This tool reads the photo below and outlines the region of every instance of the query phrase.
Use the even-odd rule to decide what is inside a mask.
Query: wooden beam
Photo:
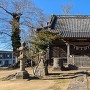
[[[90,42],[70,42],[70,45],[90,45]]]

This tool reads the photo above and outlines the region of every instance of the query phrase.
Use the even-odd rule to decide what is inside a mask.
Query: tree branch
[[[11,35],[5,32],[0,32],[0,34],[5,34],[11,37]]]
[[[4,11],[12,16],[13,16],[12,13],[5,9],[4,7],[0,6],[0,9],[1,7]]]

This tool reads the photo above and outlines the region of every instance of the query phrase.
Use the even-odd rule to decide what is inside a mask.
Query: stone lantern
[[[28,73],[25,69],[25,62],[27,59],[26,55],[25,54],[27,49],[26,49],[24,41],[22,44],[21,42],[21,46],[18,50],[20,51],[20,56],[18,58],[20,61],[20,69],[17,73],[16,75],[16,79],[25,79],[29,78],[29,74]]]

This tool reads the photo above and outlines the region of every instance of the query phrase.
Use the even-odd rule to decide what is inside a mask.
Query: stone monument
[[[27,49],[26,50],[25,43],[24,41],[22,44],[21,42],[21,46],[18,50],[20,51],[20,56],[18,58],[20,61],[20,69],[17,73],[16,75],[16,79],[25,79],[29,78],[29,74],[28,73],[25,69],[25,62],[27,58],[25,53]]]
[[[48,74],[48,67],[49,66],[45,65],[45,58],[43,52],[41,52],[40,61],[36,70],[35,75],[41,77],[42,77]]]

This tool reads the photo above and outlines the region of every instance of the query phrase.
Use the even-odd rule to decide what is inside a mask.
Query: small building
[[[88,67],[89,69],[90,65],[90,16],[84,15],[52,15],[50,22],[49,21],[47,28],[48,26],[48,29],[52,32],[58,33],[60,35],[60,39],[59,37],[58,39],[53,41],[53,43],[50,47],[49,53],[50,59],[49,63],[53,64],[54,66],[54,62],[56,62],[57,65],[58,63],[60,67],[64,66],[65,65],[71,66],[75,66],[79,68],[84,68]],[[55,59],[56,61],[54,61]]]
[[[13,51],[0,51],[0,66],[6,66],[6,67],[15,63],[16,61],[15,62],[15,57],[13,55]]]

